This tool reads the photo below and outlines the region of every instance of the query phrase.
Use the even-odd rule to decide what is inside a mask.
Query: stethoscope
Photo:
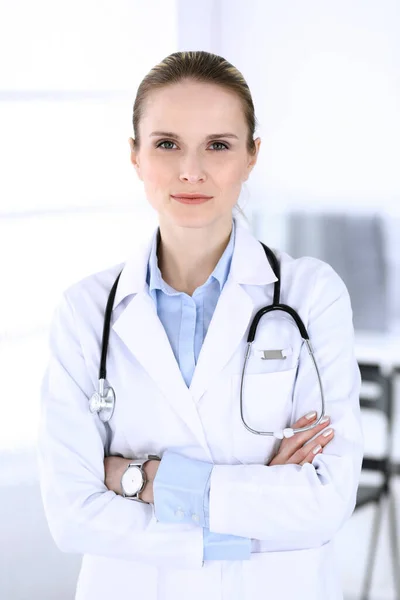
[[[260,241],[277,279],[274,285],[273,304],[262,308],[254,316],[249,331],[246,350],[240,385],[240,410],[242,422],[249,432],[259,435],[273,436],[278,439],[288,438],[297,433],[303,432],[317,427],[325,415],[325,401],[321,378],[307,331],[302,320],[296,311],[289,306],[280,303],[280,267],[277,259],[273,251]],[[294,321],[306,346],[317,375],[321,399],[321,416],[312,424],[298,429],[287,428],[273,432],[264,432],[253,429],[246,424],[243,415],[243,386],[247,364],[256,333],[257,327],[262,316],[273,311],[280,311],[289,315]],[[106,379],[106,358],[110,331],[111,315],[119,279],[121,275],[121,271],[114,283],[109,295],[106,307],[103,329],[101,359],[99,373],[98,391],[94,392],[89,401],[89,408],[91,413],[98,413],[102,422],[107,423],[113,416],[116,398],[114,390],[108,383]]]

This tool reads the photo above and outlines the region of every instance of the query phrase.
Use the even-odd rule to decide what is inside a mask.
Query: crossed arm
[[[277,454],[268,464],[268,466],[290,464],[296,464],[301,465],[312,462],[316,455],[322,452],[324,448],[334,436],[334,431],[331,429],[326,429],[330,422],[329,416],[325,418],[328,420],[323,421],[316,427],[312,429],[282,440]],[[105,484],[107,488],[117,494],[122,495],[121,484],[121,477],[132,459],[128,459],[116,456],[105,457],[104,465],[105,469]],[[161,461],[153,460],[149,460],[143,466],[147,479],[147,484],[139,496],[140,499],[152,504],[154,504],[154,495],[153,484],[157,474]],[[312,413],[299,419],[293,426],[297,428],[306,426],[316,421],[316,413]],[[311,443],[307,442],[317,434],[320,434]]]

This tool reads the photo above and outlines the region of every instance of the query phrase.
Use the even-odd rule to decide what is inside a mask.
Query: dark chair
[[[381,458],[364,455],[362,466],[362,471],[380,473],[382,477],[381,483],[377,485],[367,485],[360,483],[357,493],[357,498],[355,510],[360,510],[365,505],[376,504],[372,529],[372,535],[369,549],[361,600],[368,600],[376,554],[383,510],[386,502],[389,509],[389,534],[393,564],[393,574],[396,593],[396,598],[400,600],[400,555],[396,527],[397,520],[394,494],[391,488],[391,480],[393,473],[392,461],[393,403],[392,379],[390,375],[385,375],[378,365],[359,364],[362,381],[362,385],[360,397],[360,405],[362,410],[372,410],[383,414],[387,423],[385,452]],[[376,390],[374,394],[367,393],[368,385]]]

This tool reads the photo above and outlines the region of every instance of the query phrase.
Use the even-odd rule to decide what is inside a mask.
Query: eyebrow
[[[231,138],[240,139],[236,135],[232,133],[227,132],[225,133],[221,133],[211,134],[205,137],[206,140],[210,140],[215,138],[219,138],[223,137],[227,138]],[[175,138],[175,139],[180,140],[180,136],[172,132],[156,131],[155,131],[151,133],[149,137],[155,136],[159,136]]]

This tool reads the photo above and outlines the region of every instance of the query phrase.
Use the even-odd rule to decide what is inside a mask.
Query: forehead
[[[145,102],[141,125],[145,131],[152,129],[160,129],[172,131],[178,133],[191,130],[208,133],[216,131],[228,131],[242,136],[246,130],[246,124],[241,101],[235,93],[220,86],[214,84],[195,82],[181,82],[151,92]]]

